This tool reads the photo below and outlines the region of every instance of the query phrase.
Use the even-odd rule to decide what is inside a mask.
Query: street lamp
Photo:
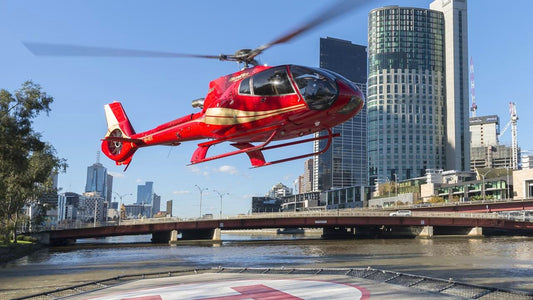
[[[208,190],[208,188],[203,189],[201,188],[197,185],[195,185],[198,189],[200,193],[200,219],[202,216],[202,197],[203,191]]]
[[[132,193],[124,194],[121,195],[116,192],[114,192],[116,196],[118,196],[120,200],[119,208],[119,212],[118,223],[120,226],[121,216],[122,218],[121,213],[122,205],[123,201],[123,197],[131,195],[133,195]]]
[[[489,174],[490,172],[494,170],[495,169],[490,169],[489,171],[483,174],[478,171],[477,172],[482,178],[482,199],[484,202],[485,198],[485,176]]]
[[[220,199],[220,219],[222,215],[222,197],[225,195],[229,195],[229,193],[222,193],[216,190],[213,191],[215,192],[219,195]]]

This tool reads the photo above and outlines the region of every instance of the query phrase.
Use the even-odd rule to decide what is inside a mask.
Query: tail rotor
[[[126,165],[126,170],[131,162],[134,153],[142,142],[142,140],[133,138],[131,137],[135,135],[135,132],[120,102],[114,102],[104,106],[108,128],[106,136],[102,140],[101,149],[105,155],[116,162],[116,165]]]

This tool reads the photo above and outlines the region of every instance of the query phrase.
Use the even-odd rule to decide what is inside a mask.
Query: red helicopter
[[[192,106],[202,110],[163,124],[144,132],[137,133],[133,128],[120,102],[114,102],[104,106],[108,129],[101,143],[102,152],[119,165],[129,165],[136,150],[143,147],[158,145],[176,146],[186,141],[209,140],[199,143],[191,158],[191,164],[195,164],[242,153],[247,153],[253,167],[259,167],[289,161],[323,153],[329,148],[332,138],[339,135],[332,133],[331,128],[353,118],[364,107],[364,96],[360,89],[346,78],[329,70],[294,65],[268,66],[259,65],[255,58],[265,50],[277,44],[285,43],[296,36],[333,18],[347,11],[354,6],[354,2],[344,1],[344,5],[336,5],[295,30],[270,43],[254,49],[239,50],[233,55],[196,55],[172,53],[37,43],[24,43],[27,48],[36,55],[106,56],[152,56],[213,58],[225,61],[233,61],[243,64],[244,68],[238,72],[221,77],[210,82],[206,97],[192,101]],[[328,139],[327,145],[321,150],[306,154],[274,161],[266,161],[262,151],[314,141],[319,139]],[[229,141],[237,150],[212,156],[206,156],[210,146]],[[305,139],[297,138],[326,130],[326,135],[318,135]],[[271,145],[272,142],[283,140],[283,143]],[[293,141],[284,140],[297,139]]]

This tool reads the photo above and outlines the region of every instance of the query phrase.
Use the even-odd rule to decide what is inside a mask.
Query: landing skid
[[[256,168],[290,161],[325,153],[331,145],[331,141],[335,137],[341,136],[337,133],[333,134],[330,128],[327,128],[328,135],[316,137],[301,140],[268,146],[279,132],[279,129],[274,130],[270,137],[263,143],[255,146],[250,143],[232,143],[231,145],[239,149],[239,150],[229,152],[209,157],[206,157],[207,152],[210,147],[211,146],[220,142],[214,141],[197,145],[199,146],[195,151],[191,160],[191,165],[239,154],[246,153],[249,157],[252,167]],[[287,158],[269,162],[266,162],[262,151],[306,143],[327,138],[328,141],[326,145],[322,150],[297,156]]]

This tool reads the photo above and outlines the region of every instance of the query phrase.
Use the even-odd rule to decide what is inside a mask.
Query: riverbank
[[[39,243],[34,243],[22,242],[20,241],[16,243],[12,243],[8,245],[4,244],[0,244],[0,266],[6,263],[16,259],[21,258],[45,247],[45,246]]]

